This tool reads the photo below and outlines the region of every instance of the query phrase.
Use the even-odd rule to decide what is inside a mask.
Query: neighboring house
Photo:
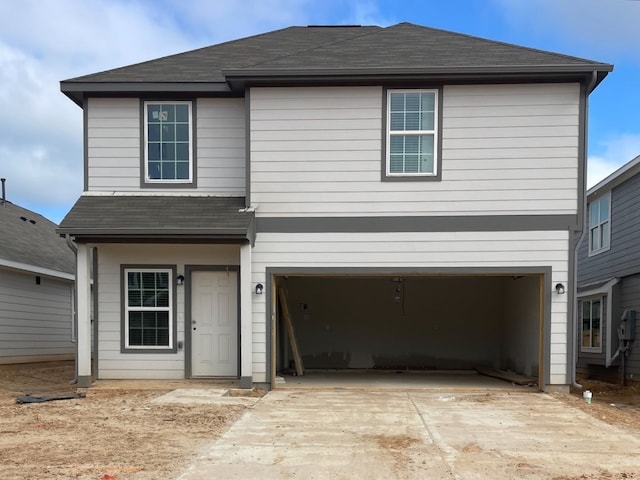
[[[638,156],[587,191],[587,227],[578,251],[578,268],[577,321],[580,346],[578,353],[578,372],[593,378],[618,381],[625,379],[640,381],[640,349],[635,339],[637,329],[635,317],[640,310],[640,156]]]
[[[75,359],[73,308],[75,255],[65,241],[56,234],[56,225],[40,215],[4,200],[0,204],[0,364],[61,360]]]
[[[588,96],[612,69],[611,65],[403,23],[385,28],[373,26],[293,27],[155,60],[61,82],[61,90],[84,110],[85,165],[84,192],[62,223],[58,232],[71,235],[78,245],[79,384],[91,384],[89,271],[95,271],[95,376],[105,379],[219,377],[239,378],[241,385],[275,384],[277,372],[301,365],[310,369],[471,369],[482,365],[537,377],[541,389],[567,389],[573,378],[574,251],[583,223],[586,128]],[[287,317],[297,341],[290,346]]]

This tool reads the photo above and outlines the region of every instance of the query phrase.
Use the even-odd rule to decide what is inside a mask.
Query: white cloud
[[[587,171],[587,188],[590,188],[605,178],[626,163],[633,159],[640,154],[640,134],[623,134],[610,137],[601,145],[599,145],[599,153],[595,155],[589,155]]]

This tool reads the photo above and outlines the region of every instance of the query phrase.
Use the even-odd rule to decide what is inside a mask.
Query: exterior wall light
[[[176,278],[176,284],[180,286],[184,284],[185,278],[183,275],[178,275]]]
[[[566,294],[565,293],[565,287],[562,283],[558,283],[557,285],[556,283],[555,290],[558,295]]]
[[[261,295],[263,294],[264,286],[260,283],[258,283],[255,288],[255,291],[256,295]]]

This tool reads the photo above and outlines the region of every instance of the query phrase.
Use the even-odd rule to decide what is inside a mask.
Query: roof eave
[[[374,84],[382,82],[397,82],[426,81],[443,83],[450,82],[497,82],[552,81],[591,81],[593,73],[597,74],[592,90],[600,83],[613,68],[613,65],[603,64],[588,65],[548,66],[533,67],[529,66],[505,67],[462,67],[458,68],[440,67],[417,69],[362,69],[340,70],[291,70],[287,71],[275,70],[267,71],[231,70],[224,72],[229,83],[234,90],[242,90],[246,86],[290,85],[315,83],[326,84],[335,83],[350,84]]]
[[[633,159],[622,166],[588,190],[587,195],[588,199],[594,198],[612,189],[636,175],[640,173],[640,154]]]
[[[63,229],[59,230],[60,235],[69,234],[78,243],[244,243],[252,241],[251,233],[249,229],[228,230],[222,231],[195,232],[185,231],[178,232],[146,230],[148,231],[134,231],[120,232],[83,229]]]
[[[82,82],[70,81],[62,81],[60,84],[60,90],[75,103],[81,107],[83,103],[83,97],[87,95],[144,95],[156,93],[169,94],[214,94],[229,93],[232,91],[230,85],[225,82],[94,82],[86,81]]]

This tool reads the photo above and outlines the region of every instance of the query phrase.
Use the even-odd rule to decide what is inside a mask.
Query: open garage
[[[354,371],[471,371],[481,367],[513,372],[534,378],[542,385],[541,339],[544,334],[544,305],[543,294],[544,274],[478,275],[274,275],[277,292],[272,292],[272,300],[278,304],[275,326],[276,373],[293,373],[298,357],[306,374]]]

